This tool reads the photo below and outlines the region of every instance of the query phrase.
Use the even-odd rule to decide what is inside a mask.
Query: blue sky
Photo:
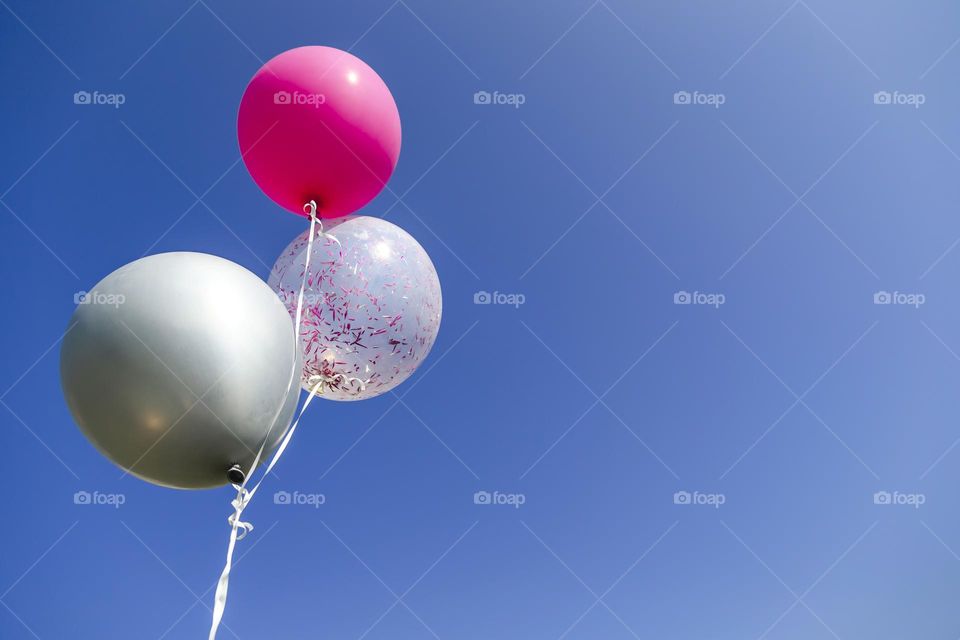
[[[783,1],[741,3],[600,1],[448,3],[409,0],[356,3],[179,1],[141,5],[119,1],[60,5],[3,0],[0,4],[0,132],[0,223],[6,281],[0,407],[7,479],[0,573],[0,637],[9,638],[111,637],[203,638],[229,531],[230,491],[174,492],[127,477],[96,453],[73,424],[59,389],[58,346],[78,293],[142,254],[188,249],[224,256],[265,277],[274,259],[305,224],[263,196],[239,162],[234,117],[245,84],[265,59],[297,45],[322,44],[350,49],[380,73],[396,97],[405,132],[400,162],[387,190],[362,211],[400,224],[422,243],[437,267],[445,295],[440,339],[423,368],[394,394],[359,403],[314,403],[287,453],[246,514],[257,528],[240,546],[221,638],[442,638],[956,638],[960,633],[960,517],[957,510],[960,364],[960,233],[959,8],[951,3]],[[74,104],[79,91],[122,96],[123,104]],[[77,491],[122,504],[74,504]],[[476,504],[477,491],[510,504]],[[478,292],[505,294],[476,305]]]

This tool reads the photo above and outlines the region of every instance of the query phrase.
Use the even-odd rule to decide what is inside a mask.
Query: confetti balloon
[[[302,386],[309,390],[324,380],[323,397],[336,400],[355,400],[373,397],[391,390],[410,376],[427,356],[437,336],[441,318],[441,289],[436,271],[428,255],[415,239],[399,227],[381,219],[363,216],[339,218],[316,232],[310,259],[301,323],[301,345],[303,356]],[[287,247],[274,266],[268,283],[281,297],[294,318],[303,273],[310,230],[299,236]]]

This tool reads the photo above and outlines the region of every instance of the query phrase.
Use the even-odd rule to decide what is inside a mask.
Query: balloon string
[[[334,377],[324,376],[312,376],[308,383],[313,385],[299,413],[287,432],[268,465],[252,489],[247,490],[246,486],[258,465],[285,401],[278,408],[270,428],[241,484],[232,486],[238,491],[236,496],[231,502],[235,512],[228,517],[228,522],[231,527],[225,565],[218,581],[208,640],[215,640],[218,629],[225,609],[230,575],[236,543],[253,530],[253,525],[240,519],[242,514],[266,477],[272,470],[286,449],[305,411],[314,397],[323,393],[323,388],[335,381]],[[294,335],[295,355],[287,390],[288,394],[295,380],[298,379],[300,340],[300,325],[302,317],[303,301],[309,269],[309,265],[316,229],[319,224],[320,234],[324,234],[322,224],[316,216],[316,201],[311,201],[304,206],[304,212],[310,214],[310,229],[301,284],[299,289],[295,316]]]

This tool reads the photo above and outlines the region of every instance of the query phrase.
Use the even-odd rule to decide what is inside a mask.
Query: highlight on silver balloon
[[[133,475],[161,486],[196,489],[241,482],[264,447],[260,459],[277,445],[291,421],[299,397],[298,372],[293,323],[271,289],[253,273],[228,260],[202,253],[178,252],[150,256],[121,267],[99,282],[73,315],[61,349],[61,381],[69,409],[86,437],[110,460]]]
[[[315,232],[303,300],[303,311],[300,327],[300,343],[303,366],[301,383],[307,391],[323,381],[323,398],[348,401],[369,398],[388,392],[409,377],[426,358],[438,334],[442,311],[441,284],[429,256],[416,240],[400,227],[381,219],[364,216],[352,216],[325,223],[325,228]],[[275,263],[268,281],[295,318],[310,236],[308,229],[292,241]]]

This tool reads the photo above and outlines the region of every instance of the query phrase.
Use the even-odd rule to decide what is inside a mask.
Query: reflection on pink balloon
[[[309,391],[319,378],[327,381],[323,397],[338,400],[355,400],[377,396],[397,386],[413,373],[429,353],[439,330],[442,308],[440,284],[434,267],[427,254],[414,238],[397,226],[378,218],[354,216],[336,220],[326,226],[325,233],[316,233],[311,255],[301,323],[301,345],[303,352],[302,387]],[[294,318],[303,274],[309,230],[296,238],[283,252],[273,267],[268,283],[280,296]]]
[[[399,114],[391,93],[379,75],[361,60],[349,53],[329,47],[310,46],[287,50],[266,63],[251,80],[241,100],[237,128],[242,157],[253,179],[268,196],[284,208],[301,215],[306,202],[316,200],[321,218],[333,218],[350,214],[363,206],[380,192],[396,166],[401,146],[401,128]]]

